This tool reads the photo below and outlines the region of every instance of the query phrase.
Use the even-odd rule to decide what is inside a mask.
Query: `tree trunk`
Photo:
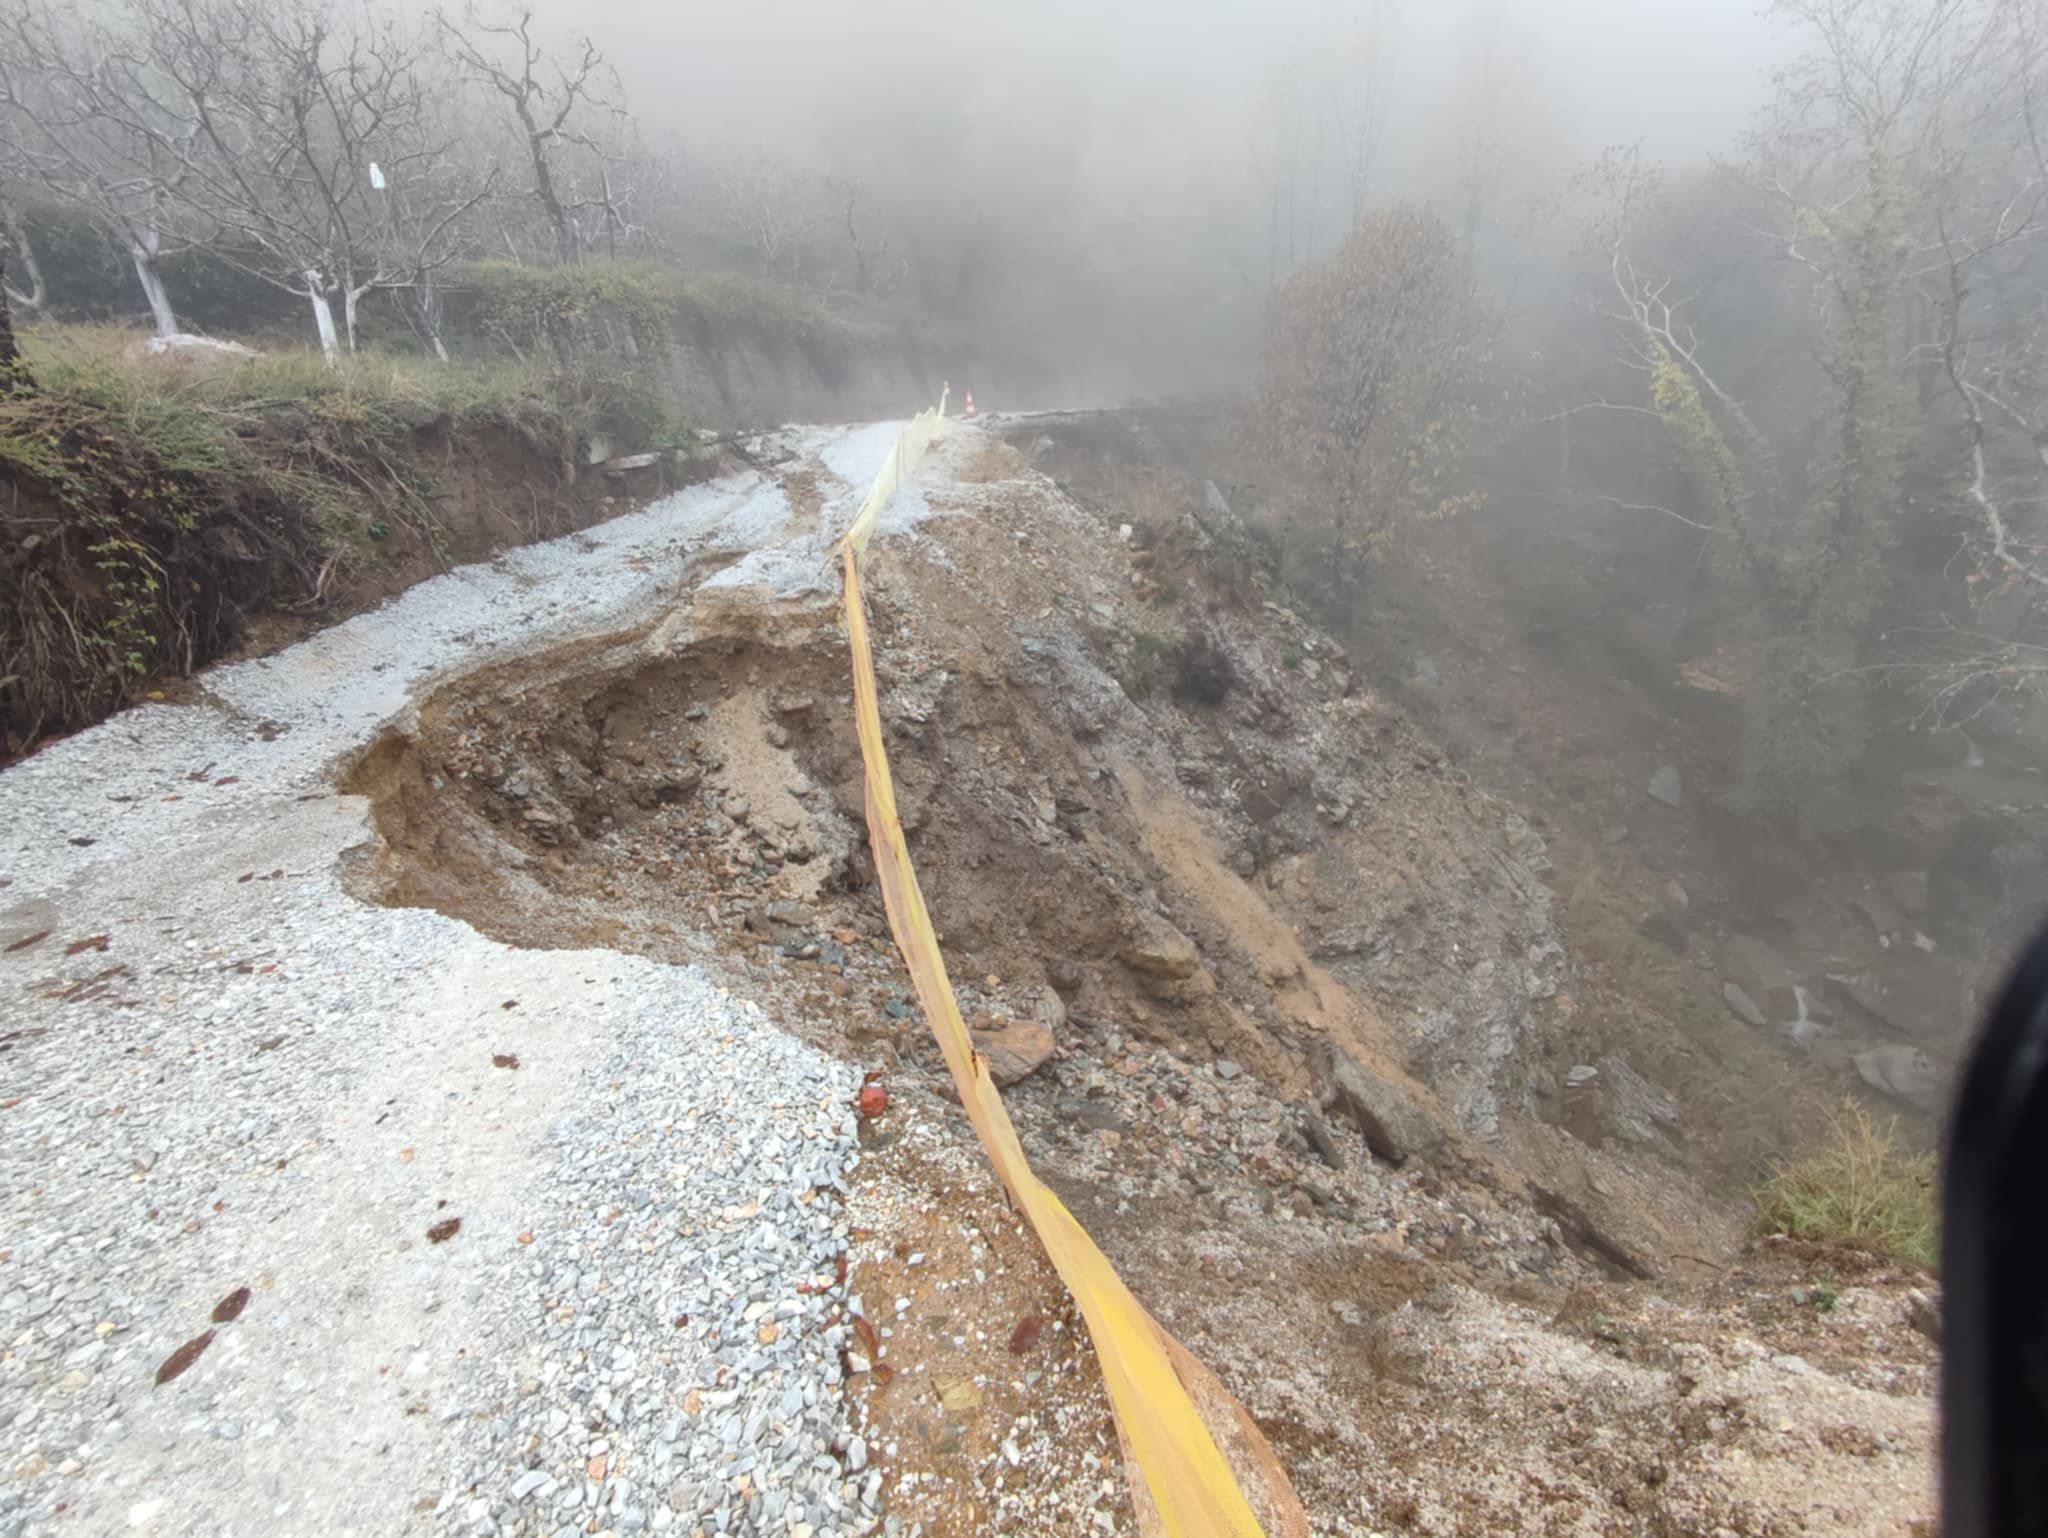
[[[574,264],[578,258],[578,246],[575,233],[556,192],[545,148],[545,135],[529,132],[529,143],[535,174],[535,190],[556,237],[559,260],[566,264]]]
[[[150,308],[155,335],[161,338],[176,335],[180,329],[158,267],[155,252],[137,243],[131,249],[131,257],[138,279]]]
[[[13,305],[24,311],[39,311],[47,301],[47,286],[27,233],[11,209],[0,210],[0,258],[10,255],[30,284],[27,290],[9,287],[6,293]]]
[[[352,356],[357,350],[357,339],[359,304],[361,298],[374,285],[366,284],[359,287],[344,282],[342,289],[344,300],[344,323],[347,348]]]
[[[447,364],[450,360],[444,339],[443,309],[440,291],[433,283],[417,278],[409,296],[409,312],[417,332],[440,362]]]
[[[310,304],[324,359],[332,367],[338,363],[339,344],[331,300],[319,285],[318,274],[308,273],[306,293]]]
[[[4,237],[0,237],[0,395],[31,392],[35,386],[21,358],[14,334],[8,288],[6,281],[9,244]]]

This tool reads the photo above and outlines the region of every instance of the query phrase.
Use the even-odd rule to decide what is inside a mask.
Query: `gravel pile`
[[[0,1534],[300,1534],[462,1531],[840,1534],[883,1530],[874,1475],[840,1404],[842,1193],[854,1154],[851,1071],[796,1042],[700,973],[597,950],[511,950],[431,911],[366,907],[342,889],[343,859],[370,838],[363,802],[332,793],[332,776],[430,680],[575,634],[655,623],[694,551],[751,548],[788,532],[782,488],[754,474],[699,488],[591,532],[439,579],[279,656],[209,673],[203,705],[145,707],[58,744],[0,778]],[[893,428],[787,433],[793,468],[828,477],[815,455],[872,474]]]

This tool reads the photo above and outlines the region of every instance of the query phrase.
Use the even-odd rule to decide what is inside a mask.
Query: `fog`
[[[1031,5],[938,7],[887,0],[852,6],[816,0],[766,0],[761,5],[676,7],[638,0],[542,1],[536,15],[560,31],[589,31],[610,53],[644,118],[690,136],[758,141],[807,153],[893,160],[907,173],[919,130],[944,131],[943,153],[994,157],[982,165],[993,189],[1047,155],[1061,161],[1121,158],[1195,177],[1256,151],[1275,90],[1300,82],[1308,62],[1371,38],[1387,55],[1381,78],[1360,83],[1383,95],[1390,161],[1419,186],[1443,172],[1453,127],[1442,116],[1459,73],[1482,39],[1503,40],[1514,55],[1514,85],[1556,117],[1559,139],[1575,155],[1634,140],[1661,158],[1693,158],[1727,146],[1767,94],[1769,71],[1785,54],[1782,28],[1746,0],[1569,0],[1547,5],[1491,0],[1455,5],[1233,0],[1123,3],[1109,8],[1070,0]]]

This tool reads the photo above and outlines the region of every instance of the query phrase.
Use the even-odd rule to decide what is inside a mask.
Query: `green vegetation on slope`
[[[1931,1155],[1913,1154],[1900,1147],[1896,1118],[1879,1119],[1855,1101],[1847,1101],[1830,1118],[1830,1133],[1820,1145],[1800,1158],[1777,1165],[1756,1193],[1759,1230],[1797,1239],[1869,1250],[1929,1266],[1938,1263],[1935,1161]]]

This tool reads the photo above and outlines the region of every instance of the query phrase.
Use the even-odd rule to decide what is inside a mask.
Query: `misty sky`
[[[649,121],[726,143],[753,140],[828,148],[838,134],[904,136],[921,124],[956,133],[957,113],[969,113],[975,146],[1030,146],[1097,136],[1184,142],[1197,160],[1224,133],[1244,134],[1269,83],[1304,46],[1310,53],[1376,8],[1389,16],[1389,153],[1424,161],[1465,40],[1476,34],[1506,38],[1517,63],[1538,81],[1574,155],[1639,138],[1660,158],[1688,158],[1727,144],[1761,99],[1779,29],[1753,0],[1476,0],[1466,6],[1405,0],[1148,0],[941,4],[927,0],[755,0],[677,5],[668,0],[536,0],[548,26],[591,31],[623,73],[637,110]]]

